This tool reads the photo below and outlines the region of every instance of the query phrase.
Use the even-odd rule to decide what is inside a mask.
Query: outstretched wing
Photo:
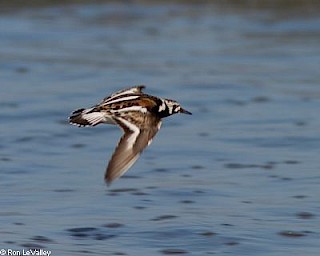
[[[160,119],[154,117],[148,114],[144,114],[140,112],[136,112],[136,118],[139,117],[144,119],[142,124],[140,118],[138,127],[138,119],[134,119],[131,115],[130,121],[122,117],[117,117],[116,121],[123,130],[124,134],[121,138],[117,146],[107,167],[105,175],[105,180],[108,185],[113,181],[121,176],[135,163],[146,146],[150,144],[153,138],[160,128],[161,123]]]
[[[70,124],[76,125],[80,127],[89,126],[95,126],[101,123],[115,124],[114,120],[108,111],[109,111],[109,105],[116,102],[121,102],[125,101],[139,98],[142,93],[142,90],[146,87],[143,85],[137,86],[121,90],[112,94],[112,95],[107,97],[103,99],[103,101],[96,105],[90,108],[84,109],[84,108],[76,110],[70,115],[69,120]]]

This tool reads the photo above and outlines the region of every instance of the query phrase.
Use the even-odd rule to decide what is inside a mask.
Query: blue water
[[[274,9],[261,10],[225,9],[216,5],[158,4],[79,4],[17,9],[0,15],[0,120],[0,248],[20,250],[32,248],[50,250],[53,255],[279,255],[318,255],[319,251],[320,143],[319,125],[320,89],[320,20],[319,16]],[[116,127],[107,125],[81,129],[67,124],[67,117],[74,109],[91,106],[112,92],[135,84],[147,84],[146,92],[162,97],[175,99],[194,115],[176,115],[165,119],[160,132],[127,174],[108,187],[104,183],[103,178],[106,165],[122,132]]]

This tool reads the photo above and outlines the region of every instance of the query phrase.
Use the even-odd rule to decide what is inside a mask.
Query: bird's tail
[[[90,126],[94,126],[102,122],[103,122],[103,113],[99,112],[96,112],[94,108],[85,109],[83,108],[81,109],[79,109],[73,112],[72,113],[69,118],[69,123],[81,127]]]

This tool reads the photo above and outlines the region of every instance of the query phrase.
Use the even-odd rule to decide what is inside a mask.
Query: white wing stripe
[[[116,110],[110,110],[111,113],[121,112],[134,111],[139,111],[143,113],[147,113],[147,108],[139,106],[132,106],[128,107]]]
[[[118,96],[126,94],[130,94],[137,93],[140,91],[135,87],[133,88],[131,88],[127,90],[121,91],[117,93],[112,94],[112,97]]]
[[[140,129],[137,126],[122,118],[118,118],[118,120],[124,124],[128,129],[132,131],[132,135],[131,133],[127,140],[127,148],[129,149],[133,148],[133,146],[135,143],[140,133]]]
[[[105,102],[105,103],[109,104],[113,104],[114,103],[123,101],[136,99],[140,97],[139,95],[134,95],[136,96],[129,96],[116,99],[113,100],[111,99]]]

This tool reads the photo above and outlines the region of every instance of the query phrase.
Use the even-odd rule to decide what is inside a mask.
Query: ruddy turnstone
[[[116,179],[123,175],[137,160],[144,148],[151,143],[153,138],[160,128],[161,124],[161,119],[176,113],[183,113],[191,115],[191,113],[180,106],[180,104],[173,100],[160,98],[146,94],[141,91],[146,87],[140,85],[133,87],[118,91],[105,98],[98,104],[90,108],[84,109],[84,108],[74,111],[69,118],[69,122],[80,127],[91,126],[95,126],[101,123],[112,124],[120,126],[124,132],[110,160],[105,173],[105,180],[108,185]]]

